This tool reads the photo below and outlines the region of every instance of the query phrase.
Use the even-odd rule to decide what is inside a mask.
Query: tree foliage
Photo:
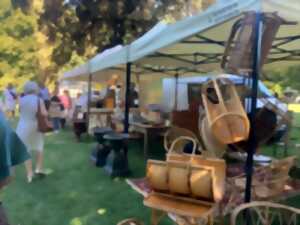
[[[9,0],[1,0],[0,7],[0,79],[0,87],[3,88],[8,82],[12,82],[16,84],[22,83],[31,78],[37,75],[38,61],[35,54],[36,50],[36,45],[34,35],[36,23],[34,18],[30,16],[25,15],[20,9],[12,10]]]
[[[91,56],[98,52],[100,52],[107,48],[112,47],[118,44],[124,44],[129,42],[141,35],[151,28],[156,22],[166,17],[177,19],[187,14],[187,3],[200,2],[196,0],[102,0],[44,0],[43,11],[39,20],[40,30],[47,36],[50,43],[55,43],[55,47],[52,55],[52,60],[58,65],[64,65],[71,59],[74,52],[81,56]],[[30,4],[30,3],[26,2],[25,12]],[[199,7],[199,4],[191,4],[195,7]],[[22,7],[20,3],[14,4]],[[17,2],[22,0],[12,0]]]
[[[57,79],[57,75],[66,67],[74,66],[83,61],[82,57],[78,57],[76,54],[72,54],[68,63],[62,67],[57,65],[52,59],[54,50],[57,45],[56,42],[49,43],[48,38],[39,28],[39,19],[42,12],[43,6],[42,0],[21,1],[15,0],[0,0],[0,43],[0,88],[2,89],[10,82],[21,88],[26,81],[31,79],[40,80],[48,82],[52,82]]]
[[[266,78],[264,82],[265,82],[270,89],[279,94],[282,95],[282,94],[286,88],[290,88],[296,90],[300,92],[300,67],[299,65],[289,66],[287,70],[271,71],[267,71],[266,74]]]

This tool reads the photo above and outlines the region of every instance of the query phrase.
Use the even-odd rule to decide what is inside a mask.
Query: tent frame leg
[[[92,75],[93,74],[89,73],[88,82],[88,95],[87,110],[87,123],[86,121],[87,125],[87,133],[89,133],[90,123],[90,109],[91,105],[92,91]]]
[[[251,202],[251,188],[252,184],[253,166],[254,162],[253,159],[253,155],[255,154],[257,147],[257,143],[254,126],[255,118],[257,109],[256,108],[257,104],[258,86],[259,76],[260,72],[261,56],[261,50],[262,22],[262,15],[260,12],[256,12],[256,17],[255,36],[253,46],[254,51],[253,52],[253,56],[252,79],[251,102],[250,121],[251,125],[248,150],[247,159],[245,169],[246,177],[245,200],[245,202]]]
[[[126,66],[126,85],[125,100],[125,104],[124,127],[124,133],[127,133],[128,135],[129,129],[129,116],[130,100],[129,102],[130,97],[130,93],[131,75],[131,67],[132,65],[129,61]]]

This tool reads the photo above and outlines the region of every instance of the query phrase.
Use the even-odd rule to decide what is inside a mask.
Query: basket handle
[[[192,138],[188,136],[181,136],[177,138],[172,142],[172,143],[169,149],[169,152],[167,153],[172,153],[174,149],[176,144],[181,141],[186,140],[190,141],[194,144],[193,145],[192,155],[195,155],[197,146],[197,144],[194,138]]]

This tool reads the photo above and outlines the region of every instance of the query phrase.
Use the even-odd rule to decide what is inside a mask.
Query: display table
[[[90,128],[97,127],[110,127],[111,125],[111,117],[114,112],[113,109],[109,108],[91,108],[90,111]]]
[[[234,189],[227,183],[226,189],[226,193],[223,199],[216,207],[214,211],[214,215],[215,219],[221,219],[225,216],[231,214],[232,210],[244,202],[244,192],[239,192]],[[260,200],[269,201],[283,201],[295,196],[300,195],[300,180],[291,178],[288,181],[283,191],[279,194],[268,199],[261,199],[253,198],[253,201],[262,201]],[[126,179],[127,183],[136,191],[141,194],[146,198],[148,197],[152,190],[147,181],[146,178],[141,178],[137,179]],[[243,168],[244,164],[239,164],[232,166],[228,166],[227,171],[227,175],[228,179],[230,179],[243,173]],[[169,213],[168,216],[173,220],[179,216],[181,216],[176,213]]]
[[[144,147],[143,149],[144,153],[144,157],[146,161],[148,159],[149,147],[149,142],[151,138],[158,136],[165,132],[166,132],[169,127],[170,126],[161,125],[147,124],[132,122],[130,122],[130,126],[132,126],[132,130],[135,132],[143,134],[144,138]]]

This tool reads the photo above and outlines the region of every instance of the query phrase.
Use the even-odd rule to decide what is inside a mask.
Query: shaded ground
[[[73,135],[70,131],[62,131],[61,133],[54,135],[47,136],[46,140],[45,163],[47,170],[50,174],[46,179],[36,181],[30,185],[25,182],[25,172],[22,166],[17,168],[15,181],[2,194],[1,198],[4,201],[12,224],[19,225],[94,225],[98,224],[105,225],[114,225],[119,221],[125,218],[132,217],[136,217],[147,222],[150,216],[150,212],[147,208],[143,207],[141,196],[135,192],[125,183],[124,179],[111,179],[100,169],[95,168],[89,161],[89,155],[94,144],[92,139],[86,140],[82,143],[75,142]],[[129,152],[130,166],[134,177],[143,177],[145,169],[141,145],[138,143],[131,143]],[[160,145],[152,146],[152,152],[156,158],[162,157],[163,150]],[[294,129],[292,136],[293,142],[300,141],[300,129]],[[289,199],[288,203],[295,206],[300,207],[300,197]],[[289,154],[299,154],[299,151],[295,148],[290,148]],[[296,124],[300,124],[300,115],[297,115]],[[269,147],[265,149],[268,154],[273,154]],[[172,224],[166,220],[161,225],[165,225]]]

